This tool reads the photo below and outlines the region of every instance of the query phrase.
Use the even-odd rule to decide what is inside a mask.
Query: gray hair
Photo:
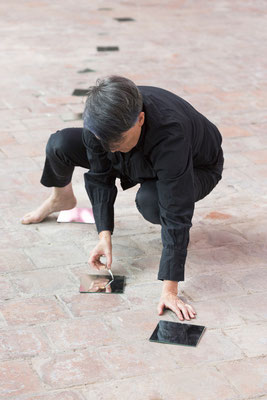
[[[95,86],[91,86],[88,90],[88,94],[83,115],[84,125],[84,129],[90,131],[99,139],[106,150],[110,150],[110,145],[120,143],[123,133],[129,130],[137,121],[139,115],[142,110],[143,103],[142,96],[136,85],[129,79],[119,76],[109,76],[102,79],[98,79]]]

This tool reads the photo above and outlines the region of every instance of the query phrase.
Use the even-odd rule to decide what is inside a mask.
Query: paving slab
[[[267,383],[266,376],[266,372],[267,360],[266,356],[264,357],[258,357],[244,358],[243,360],[227,362],[221,364],[217,367],[229,381],[239,392],[243,396],[264,395],[266,392]]]
[[[266,324],[262,323],[249,323],[246,325],[225,329],[224,330],[225,335],[231,338],[233,342],[237,344],[248,357],[254,357],[261,356],[265,355],[267,340],[267,329]]]
[[[223,400],[230,399],[240,399],[239,394],[215,368],[207,366],[204,370],[198,367],[194,367],[168,371],[161,373],[145,375],[142,379],[136,377],[93,385],[87,390],[87,400],[92,399],[104,399],[110,400],[121,396],[121,394],[127,393],[127,398],[131,400],[142,400],[146,395],[148,399],[163,399],[167,398],[173,400],[193,400],[197,399],[201,400],[218,398]]]

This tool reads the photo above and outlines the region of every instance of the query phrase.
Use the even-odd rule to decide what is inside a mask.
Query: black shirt
[[[90,169],[85,175],[85,181],[86,189],[92,204],[96,225],[98,232],[105,230],[114,231],[114,204],[117,193],[115,182],[116,177],[120,177],[121,185],[124,190],[148,179],[156,179],[158,192],[163,247],[159,270],[158,279],[178,281],[184,280],[184,267],[189,239],[189,232],[194,209],[194,179],[193,168],[212,165],[216,163],[221,147],[222,138],[217,128],[186,101],[172,93],[157,87],[139,86],[143,99],[143,110],[145,114],[145,120],[138,143],[130,152],[126,153],[117,152],[113,153],[105,151],[97,138],[86,129],[83,133],[83,140],[86,147]]]

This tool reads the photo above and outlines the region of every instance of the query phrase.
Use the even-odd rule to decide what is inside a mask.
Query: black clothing
[[[67,185],[71,182],[72,177],[75,166],[79,166],[84,168],[89,169],[90,165],[88,161],[86,149],[84,146],[82,139],[83,128],[67,128],[52,134],[49,139],[46,148],[46,156],[41,182],[45,187],[63,187]]]
[[[138,208],[143,215],[154,223],[161,223],[163,248],[159,271],[158,279],[178,281],[184,280],[184,267],[189,239],[189,231],[194,209],[194,203],[207,195],[216,185],[221,178],[223,167],[223,153],[221,147],[222,138],[217,128],[183,99],[163,89],[143,86],[139,88],[143,96],[145,122],[137,145],[128,153],[117,152],[113,153],[105,151],[96,137],[88,131],[77,128],[66,129],[51,136],[47,149],[47,158],[41,182],[47,186],[64,186],[70,182],[74,166],[78,165],[91,169],[84,175],[86,189],[92,203],[94,215],[98,232],[105,230],[114,231],[114,217],[113,206],[117,192],[114,180],[119,177],[124,190],[137,184],[142,183],[136,198]],[[151,200],[151,212],[149,217],[147,201],[139,201],[145,198]],[[143,196],[145,190],[149,195]]]
[[[159,200],[156,180],[148,180],[143,183],[137,192],[135,202],[138,210],[146,220],[154,224],[161,224],[160,217],[160,213]],[[194,169],[194,184],[195,202],[203,198],[209,194],[215,186],[213,177],[208,171],[204,171],[196,169]]]

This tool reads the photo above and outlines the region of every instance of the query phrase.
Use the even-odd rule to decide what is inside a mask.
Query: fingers
[[[96,265],[95,266],[96,262],[96,255],[92,252],[91,251],[90,256],[88,262],[88,264],[94,268],[98,269]]]
[[[182,321],[184,320],[183,316],[179,308],[178,307],[174,307],[173,311],[174,311],[178,318]]]
[[[111,269],[112,259],[112,255],[109,251],[106,255],[107,264],[107,268],[110,269]]]
[[[186,320],[188,320],[192,319],[196,317],[196,312],[192,306],[188,304],[181,302],[181,300],[178,300],[178,306]]]
[[[105,267],[105,266],[100,260],[101,255],[97,253],[92,252],[88,261],[89,265],[98,270],[106,268]]]
[[[180,309],[182,312],[183,317],[187,320],[190,320],[190,318],[188,314],[188,312],[186,308],[187,307],[181,307]]]
[[[161,315],[163,314],[164,307],[164,303],[160,302],[157,308],[158,314]]]
[[[96,269],[99,270],[102,268],[103,264],[98,260],[93,260],[89,262],[90,266],[91,266]]]
[[[161,301],[158,305],[158,309],[157,307],[158,313],[160,315],[162,315],[164,310],[164,307],[168,308],[174,312],[180,320],[183,320],[183,316],[176,302]]]
[[[189,314],[191,318],[195,318],[196,314],[196,312],[192,306],[188,304],[186,304],[188,311]]]
[[[94,248],[90,254],[90,256],[88,262],[90,266],[98,270],[104,269],[106,268],[111,269],[112,259],[112,253],[111,249],[112,249],[110,245],[104,247],[102,243],[100,244],[99,244]],[[106,257],[106,265],[101,262],[100,259],[102,256]]]
[[[193,312],[193,310],[192,312],[189,308],[188,311],[188,313],[190,318],[195,318],[195,314]]]
[[[185,304],[177,299],[172,304],[168,306],[177,316],[181,321],[183,321],[185,316],[186,321],[187,320],[190,320],[187,309],[186,310]]]
[[[174,312],[179,319],[179,320],[183,321],[184,319],[189,320],[195,318],[196,314],[196,313],[194,309],[191,305],[187,304],[185,304],[182,300],[175,296],[171,295],[169,296],[163,297],[158,305],[158,311],[159,315],[163,314],[164,307],[168,308]]]

